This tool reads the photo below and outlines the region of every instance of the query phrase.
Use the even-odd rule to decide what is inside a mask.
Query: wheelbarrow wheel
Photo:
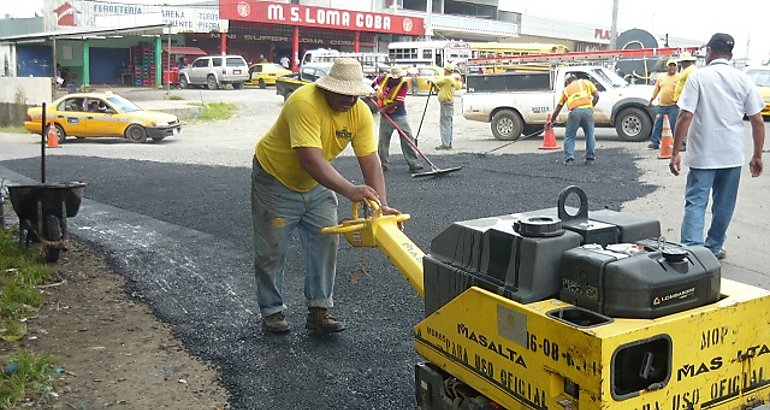
[[[62,237],[62,232],[58,217],[54,215],[46,215],[45,220],[44,228],[45,240],[53,242],[57,242],[57,245],[53,246],[45,246],[46,261],[53,263],[58,261],[61,252],[61,248],[58,243],[61,241]]]

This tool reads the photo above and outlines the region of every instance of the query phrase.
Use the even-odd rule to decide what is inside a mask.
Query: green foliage
[[[51,269],[40,262],[40,256],[19,245],[12,230],[0,229],[0,343],[4,350],[25,336],[27,332],[25,319],[37,312],[44,302],[44,293],[35,287],[50,281]],[[46,355],[38,356],[17,347],[14,353],[0,359],[0,408],[18,408],[22,402],[26,405],[34,402],[36,407],[51,400],[56,379],[53,373],[53,366],[56,361],[52,356]]]
[[[2,126],[4,127],[0,127],[0,133],[16,133],[23,134],[30,133],[22,126]]]
[[[0,408],[5,409],[17,408],[22,402],[33,401],[38,408],[42,404],[50,402],[53,396],[57,374],[62,370],[55,367],[59,360],[50,355],[37,355],[18,348],[14,353],[0,359]]]
[[[197,103],[193,104],[204,108],[203,112],[195,119],[198,121],[210,121],[225,120],[230,118],[239,110],[235,104],[222,102],[214,102],[212,103]]]

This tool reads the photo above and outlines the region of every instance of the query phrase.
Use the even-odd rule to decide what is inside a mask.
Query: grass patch
[[[17,408],[23,402],[27,404],[33,401],[37,409],[40,405],[51,402],[54,397],[54,388],[57,376],[63,370],[55,367],[59,360],[50,355],[37,355],[18,348],[14,353],[0,359],[2,366],[0,370],[0,408],[6,409]]]
[[[52,269],[42,264],[40,255],[21,246],[14,239],[12,230],[0,229],[0,352],[14,352],[0,357],[0,408],[15,408],[32,403],[36,406],[49,402],[53,397],[57,373],[61,371],[53,366],[58,362],[52,355],[37,355],[17,347],[16,342],[26,336],[27,331],[25,319],[35,314],[44,303],[44,293],[35,287],[50,281]]]
[[[0,133],[16,133],[23,134],[30,133],[22,126],[2,126],[4,127],[0,127]]]
[[[195,118],[198,121],[213,121],[230,119],[239,110],[235,104],[222,102],[214,102],[212,103],[191,103],[191,105],[199,106],[203,107],[203,112]]]
[[[166,99],[171,100],[183,100],[185,99],[181,96],[177,95],[171,95]]]

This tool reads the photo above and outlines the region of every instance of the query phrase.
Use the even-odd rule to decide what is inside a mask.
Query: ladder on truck
[[[611,50],[583,51],[560,53],[535,54],[489,58],[479,58],[467,60],[467,69],[469,73],[486,74],[514,71],[526,71],[547,70],[555,66],[574,65],[585,65],[602,64],[614,67],[619,61],[637,61],[652,62],[664,58],[675,57],[686,51],[694,55],[699,51],[699,47],[685,47],[679,48],[671,47],[664,48],[615,49]],[[643,77],[635,73],[631,73],[634,77],[646,79],[647,75]]]

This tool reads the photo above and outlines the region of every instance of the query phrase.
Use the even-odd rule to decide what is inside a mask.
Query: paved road
[[[414,408],[412,365],[420,359],[413,352],[411,329],[423,316],[422,302],[395,269],[377,250],[359,250],[341,245],[335,310],[350,328],[337,336],[315,337],[303,331],[302,268],[301,252],[296,240],[288,262],[286,290],[292,334],[276,337],[261,333],[252,274],[250,221],[248,199],[249,167],[254,143],[279,112],[282,100],[269,90],[173,91],[187,98],[236,101],[242,112],[233,120],[207,124],[188,124],[178,138],[139,145],[112,140],[67,141],[63,149],[48,151],[48,180],[83,180],[89,184],[80,214],[71,220],[71,229],[78,237],[99,245],[110,257],[110,262],[129,279],[129,291],[141,296],[162,320],[169,322],[190,351],[219,365],[235,409],[299,408],[404,409]],[[560,151],[538,151],[539,140],[514,143],[486,157],[477,154],[502,145],[490,137],[488,126],[456,118],[456,151],[440,156],[431,148],[438,144],[438,103],[430,100],[420,144],[438,166],[463,166],[463,171],[435,179],[411,179],[402,164],[386,174],[391,203],[414,217],[407,225],[407,233],[419,247],[428,252],[431,239],[454,221],[552,207],[559,191],[569,185],[579,185],[588,192],[591,210],[606,207],[660,218],[666,235],[676,240],[681,212],[683,178],[667,175],[666,161],[658,160],[641,144],[622,143],[609,131],[601,131],[598,162],[593,166],[562,167]],[[746,179],[728,244],[730,255],[724,266],[724,275],[768,287],[768,258],[763,251],[768,178]],[[39,175],[39,147],[32,136],[0,134],[0,177],[14,182],[32,181]],[[353,159],[345,156],[334,163],[348,178],[361,180]],[[426,99],[410,98],[411,121],[415,130]],[[125,93],[139,102],[159,100],[158,92]],[[349,203],[342,198],[341,216],[348,214]],[[363,265],[369,274],[356,273]]]

